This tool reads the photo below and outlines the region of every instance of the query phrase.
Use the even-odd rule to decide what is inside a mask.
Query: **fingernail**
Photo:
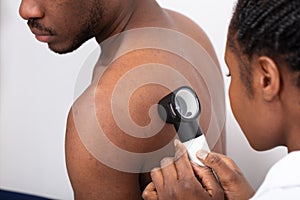
[[[160,168],[156,167],[157,168],[153,168],[151,171],[151,173],[154,173],[160,170]]]
[[[175,139],[174,142],[174,146],[177,147],[181,142],[177,139]]]
[[[167,158],[162,159],[160,163],[162,168],[167,166],[174,162],[174,159],[170,157],[165,157]]]
[[[175,160],[177,160],[182,156],[184,152],[179,149],[177,149],[175,153]]]
[[[176,139],[174,140],[175,150],[175,160],[179,159],[185,152],[185,148],[183,147],[184,145],[179,141],[181,140]]]
[[[199,150],[196,154],[198,158],[203,159],[201,160],[205,160],[209,152],[204,150]]]
[[[196,163],[197,162],[191,161],[190,160],[191,165],[196,167],[200,165]]]

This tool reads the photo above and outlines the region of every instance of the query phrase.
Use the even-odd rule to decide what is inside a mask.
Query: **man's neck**
[[[131,5],[130,10],[125,11],[120,14],[113,22],[109,27],[102,32],[96,36],[96,41],[100,44],[105,40],[108,38],[127,30],[144,27],[155,26],[155,22],[160,17],[158,16],[162,14],[163,10],[157,3],[156,1],[152,0],[137,0],[134,5]]]

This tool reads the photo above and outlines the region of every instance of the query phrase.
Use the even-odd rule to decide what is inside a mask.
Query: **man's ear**
[[[272,101],[278,94],[280,90],[280,72],[277,65],[271,58],[264,56],[260,57],[259,57],[258,61],[259,67],[260,82],[259,82],[263,97],[266,101]]]

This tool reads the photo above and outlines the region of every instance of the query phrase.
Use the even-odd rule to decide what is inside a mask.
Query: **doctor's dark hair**
[[[292,72],[300,72],[300,0],[238,0],[230,25],[228,35],[228,43],[229,47],[239,58],[241,63],[240,68],[241,78],[247,88],[251,90],[252,75],[248,65],[247,67],[246,63],[242,61],[241,57],[246,57],[250,61],[254,55],[261,56],[267,56],[271,58],[279,65],[282,61],[288,64]],[[296,81],[299,88],[300,88],[300,77],[299,75]]]

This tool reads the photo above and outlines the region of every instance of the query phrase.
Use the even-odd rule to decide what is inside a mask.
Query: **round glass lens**
[[[199,102],[194,92],[187,88],[183,88],[178,91],[175,96],[175,108],[181,116],[187,119],[191,119],[195,117],[199,114]]]

